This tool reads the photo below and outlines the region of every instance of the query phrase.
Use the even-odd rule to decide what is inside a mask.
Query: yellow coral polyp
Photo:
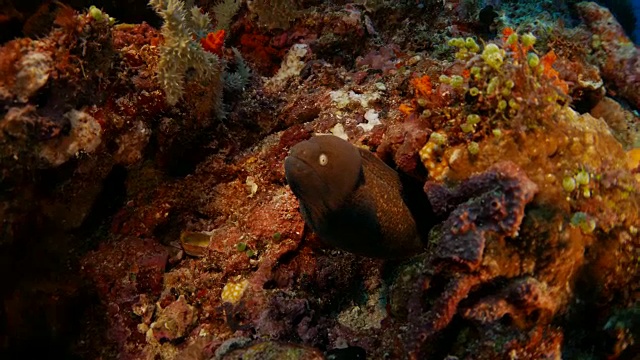
[[[224,287],[222,291],[221,298],[223,302],[234,304],[238,302],[242,297],[248,285],[248,280],[245,279],[238,282],[228,282]]]
[[[470,37],[467,37],[465,40],[465,47],[470,51],[476,53],[478,52],[480,48],[474,39]]]
[[[463,48],[465,45],[465,40],[462,38],[453,38],[448,41],[448,45],[460,48]]]
[[[528,53],[528,63],[530,67],[536,67],[540,64],[540,60],[538,56],[534,53],[530,53],[529,55]]]
[[[504,51],[495,44],[491,43],[486,46],[485,47],[481,56],[485,63],[494,69],[499,70],[504,62]]]
[[[634,170],[640,167],[640,148],[636,148],[629,150],[627,153],[627,165],[630,170]]]
[[[432,86],[430,78],[427,74],[417,78],[411,79],[411,83],[413,86],[417,96],[422,96],[424,97],[430,95],[432,91]]]
[[[95,6],[93,5],[91,5],[88,12],[91,17],[97,21],[101,21],[104,19],[104,15],[102,11]]]
[[[526,47],[531,47],[535,44],[536,40],[536,38],[533,34],[529,33],[525,33],[527,34],[522,35],[522,44]]]
[[[464,79],[462,76],[458,75],[453,75],[451,78],[451,85],[454,87],[462,87],[464,84]]]
[[[401,104],[399,107],[399,111],[406,115],[409,115],[415,111],[415,108],[409,105],[405,104]]]
[[[636,148],[629,150],[627,153],[627,165],[628,169],[633,171],[634,170],[640,169],[640,148]],[[633,175],[639,183],[640,181],[640,172],[638,172]]]
[[[446,139],[445,135],[439,134],[439,136],[434,136],[432,134],[431,138],[419,152],[420,159],[428,171],[429,173],[429,178],[436,180],[442,180],[449,168],[449,164],[443,156],[443,147],[439,143],[441,138]]]

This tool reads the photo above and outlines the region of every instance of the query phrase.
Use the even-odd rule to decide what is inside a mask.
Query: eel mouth
[[[290,155],[285,158],[284,164],[286,180],[294,194],[303,201],[309,201],[313,199],[316,203],[318,197],[322,197],[320,193],[326,192],[327,185],[322,177],[317,173],[316,169],[303,159],[294,155]]]
[[[304,160],[294,155],[290,155],[286,157],[284,162],[285,174],[286,179],[290,186],[294,191],[295,194],[298,195],[300,191],[304,181],[303,179],[308,178],[312,176],[317,176],[315,170]]]
[[[285,158],[284,164],[286,173],[294,174],[298,174],[307,173],[311,172],[312,170],[311,166],[304,160],[294,155],[290,155]]]

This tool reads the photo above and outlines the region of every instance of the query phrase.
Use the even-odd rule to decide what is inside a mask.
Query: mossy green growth
[[[481,120],[480,116],[476,114],[469,114],[466,119],[466,122],[469,124],[478,124]]]
[[[91,17],[97,21],[101,21],[105,18],[104,14],[100,9],[93,5],[91,5],[88,12]]]
[[[465,133],[468,133],[473,132],[474,128],[475,127],[471,124],[467,123],[464,123],[460,125],[461,130]]]
[[[470,95],[475,97],[475,96],[479,95],[480,92],[478,88],[477,87],[473,87],[469,89],[469,93]]]
[[[527,33],[523,35],[522,36],[522,44],[527,47],[530,47],[534,45],[536,41],[536,37],[532,34],[531,33]]]
[[[529,55],[528,53],[527,59],[529,66],[533,68],[537,67],[540,63],[540,60],[538,56],[534,53],[530,53]]]
[[[451,78],[451,85],[454,87],[462,87],[464,84],[464,79],[462,76],[458,75],[453,75]]]
[[[456,51],[455,58],[458,59],[463,60],[468,58],[470,53],[466,48],[461,48],[457,53]]]
[[[498,103],[497,107],[500,112],[505,110],[506,109],[508,104],[506,100],[502,99],[498,102]]]
[[[585,234],[590,234],[594,231],[596,227],[596,223],[594,219],[590,217],[584,212],[577,212],[572,215],[572,217],[570,221],[571,225],[575,227],[579,227]]]
[[[448,41],[448,45],[456,47],[461,48],[465,47],[465,41],[463,38],[459,38],[453,38]]]
[[[579,172],[574,177],[577,184],[582,185],[588,185],[590,180],[590,176],[589,173],[583,170]]]
[[[467,147],[468,150],[471,155],[476,155],[478,154],[480,150],[479,145],[477,142],[473,141],[469,143]]]
[[[575,190],[576,188],[576,182],[574,178],[572,177],[565,177],[562,181],[562,185],[563,189],[567,192],[571,192]]]
[[[502,67],[504,60],[504,51],[495,44],[491,43],[491,44],[486,45],[481,56],[485,63],[494,69],[498,70]]]
[[[492,95],[496,93],[499,85],[500,81],[499,77],[496,76],[492,78],[491,79],[488,84],[486,90],[487,90],[487,94]]]
[[[445,141],[447,140],[446,136],[442,134],[437,132],[433,132],[430,136],[430,141],[438,145],[442,145],[447,142]]]
[[[469,37],[468,36],[465,40],[465,47],[471,52],[476,53],[480,50],[479,46],[473,38]]]

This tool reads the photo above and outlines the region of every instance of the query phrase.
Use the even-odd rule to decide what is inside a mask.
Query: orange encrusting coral
[[[503,48],[510,50],[514,59],[519,60],[523,58],[523,56],[527,54],[533,47],[533,45],[525,45],[520,41],[518,41],[516,36],[516,40],[509,44],[509,39],[511,35],[518,34],[511,27],[507,27],[502,30],[503,39],[502,37],[503,43]]]
[[[406,104],[401,104],[398,109],[401,112],[406,115],[410,115],[414,113],[419,106],[417,103],[416,99],[425,99],[430,98],[433,93],[433,89],[431,81],[429,75],[424,75],[422,76],[413,78],[410,82],[414,89],[415,97],[412,101],[412,105]]]
[[[399,107],[399,111],[406,115],[408,115],[412,114],[415,110],[415,108],[409,105],[405,104],[401,104]]]
[[[629,150],[627,153],[627,157],[626,162],[628,169],[634,173],[636,178],[640,181],[640,148],[636,148]]]
[[[509,44],[508,41],[509,37],[513,34],[515,34],[515,32],[512,28],[508,27],[507,27],[502,30],[502,31],[504,47],[510,50],[514,53],[516,57],[518,57],[517,53],[519,53],[516,51],[520,43],[516,42],[512,43],[514,44]]]
[[[559,72],[552,67],[553,63],[557,60],[557,56],[553,50],[551,50],[540,59],[540,62],[543,69],[543,73],[550,79],[553,80],[553,84],[562,90],[566,95],[568,92],[568,84],[560,78]]]
[[[200,40],[202,46],[205,50],[215,54],[221,56],[224,43],[225,35],[225,29],[220,29],[220,30],[206,34],[208,35]]]
[[[413,79],[412,78],[411,83],[415,90],[416,96],[425,97],[432,93],[432,85],[430,79],[428,75],[424,75]]]
[[[506,42],[510,35],[514,34],[516,32],[510,27],[506,27],[502,30],[503,40],[504,41]]]

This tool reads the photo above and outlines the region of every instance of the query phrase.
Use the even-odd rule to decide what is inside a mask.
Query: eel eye
[[[327,155],[323,153],[322,155],[321,153],[318,159],[320,165],[323,166],[327,165],[328,161],[328,159]]]

